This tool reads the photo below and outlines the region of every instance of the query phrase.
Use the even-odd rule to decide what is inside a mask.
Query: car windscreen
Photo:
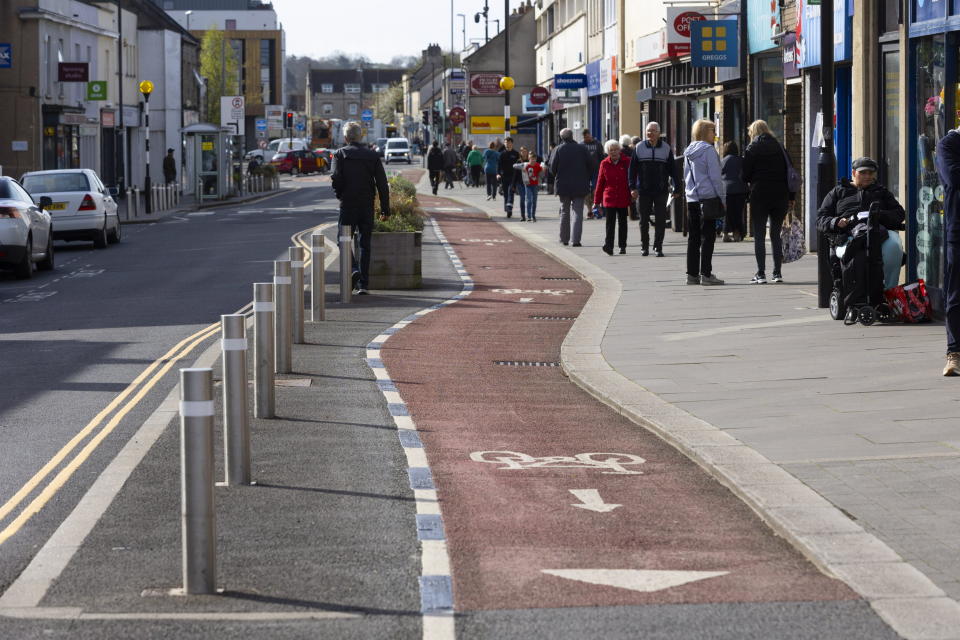
[[[408,148],[408,143],[404,141],[393,141],[387,143],[387,149],[398,150],[402,149],[404,150]]]
[[[48,174],[28,175],[23,177],[23,187],[32,194],[41,193],[60,192],[89,191],[90,187],[86,176],[82,173],[62,173],[58,174]]]
[[[7,180],[0,180],[0,199],[11,199],[20,200],[19,196],[15,194],[10,184]]]

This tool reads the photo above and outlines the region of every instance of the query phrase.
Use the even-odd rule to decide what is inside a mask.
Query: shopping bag
[[[794,220],[788,225],[783,226],[781,232],[781,239],[783,250],[783,263],[790,263],[799,260],[806,252],[805,248],[803,227],[798,220]]]
[[[906,323],[917,323],[932,320],[932,307],[923,278],[916,282],[896,286],[884,291],[884,297],[898,319]]]

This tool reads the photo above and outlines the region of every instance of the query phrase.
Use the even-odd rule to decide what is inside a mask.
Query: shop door
[[[880,164],[879,181],[887,187],[900,202],[899,160],[900,154],[900,143],[899,139],[900,125],[899,119],[900,99],[900,72],[899,68],[900,60],[900,53],[898,48],[885,48],[881,55],[882,61],[883,84],[882,89],[882,119],[881,142],[883,153]]]

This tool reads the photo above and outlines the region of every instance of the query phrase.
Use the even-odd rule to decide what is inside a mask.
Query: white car
[[[408,164],[412,164],[412,153],[410,148],[409,141],[405,138],[392,138],[387,140],[384,153],[384,164],[388,164],[394,160],[406,161]]]
[[[115,192],[106,188],[100,180],[95,171],[88,169],[63,169],[31,172],[24,174],[21,180],[22,185],[34,198],[49,197],[52,202],[46,209],[52,215],[54,222],[54,238],[66,240],[92,240],[96,248],[105,248],[107,244],[119,242],[121,238],[121,225],[118,214],[118,206],[114,198]]]
[[[18,278],[28,279],[33,275],[35,266],[43,270],[52,270],[54,266],[54,256],[52,242],[51,216],[38,205],[26,190],[14,179],[0,176],[0,267],[13,269]],[[40,204],[47,204],[48,200],[44,199]]]

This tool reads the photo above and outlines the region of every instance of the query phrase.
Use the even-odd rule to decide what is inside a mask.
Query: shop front
[[[619,107],[617,79],[617,56],[613,56],[590,63],[586,66],[588,105],[588,128],[596,138],[603,141],[619,138]],[[640,135],[635,132],[631,135]]]
[[[935,309],[942,309],[942,296],[944,257],[944,190],[936,170],[936,144],[947,132],[960,124],[957,65],[960,61],[960,3],[943,0],[912,0],[910,10],[910,56],[909,61],[911,118],[907,121],[909,139],[914,141],[908,152],[909,186],[905,207],[908,213],[909,276],[924,279],[927,283]]]

